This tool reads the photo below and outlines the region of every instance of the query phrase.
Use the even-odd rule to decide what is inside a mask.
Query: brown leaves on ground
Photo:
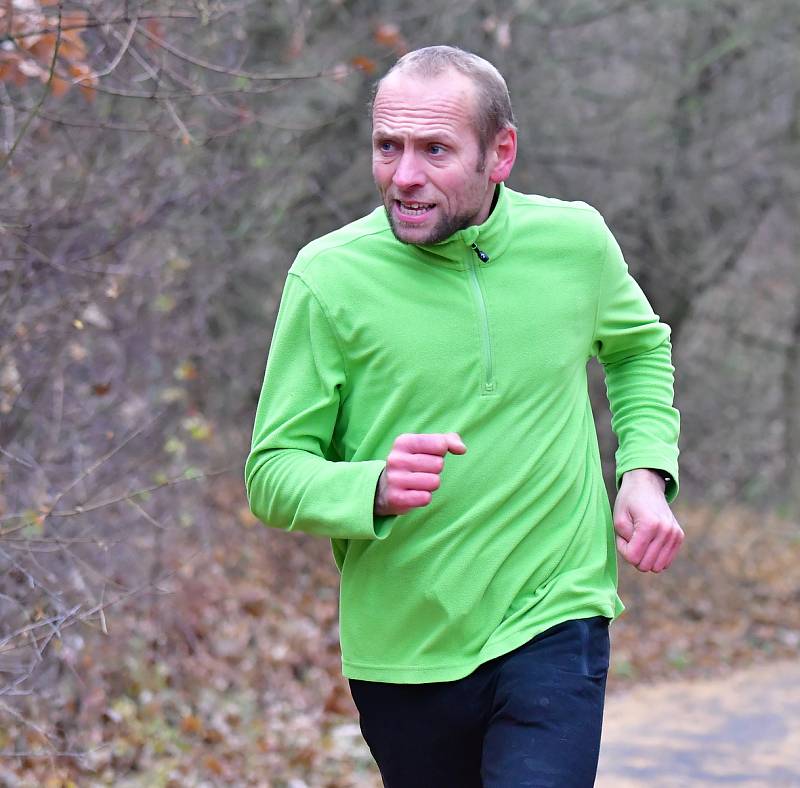
[[[356,713],[340,671],[337,622],[337,573],[326,541],[242,525],[242,493],[235,484],[216,482],[212,502],[218,513],[218,532],[203,555],[182,568],[150,605],[109,614],[110,637],[89,638],[58,684],[59,705],[50,705],[37,721],[50,732],[61,731],[63,749],[86,753],[81,759],[22,759],[0,776],[13,786],[9,773],[24,786],[56,778],[81,785],[160,786],[273,786],[277,788],[338,788],[381,785],[358,729]],[[656,577],[621,568],[621,584],[628,611],[612,628],[614,651],[610,691],[644,680],[718,672],[730,666],[797,654],[800,637],[800,532],[795,525],[742,510],[719,512],[694,509],[678,513],[688,535],[682,556],[669,571]],[[0,735],[2,749],[9,750],[27,732],[13,725]],[[181,555],[171,555],[173,566],[180,567]]]
[[[675,564],[663,575],[644,575],[626,565],[620,567],[620,593],[629,610],[612,626],[614,650],[610,688],[667,677],[707,675],[752,662],[798,656],[800,646],[800,525],[739,507],[722,510],[692,508],[677,512],[686,532],[686,541]]]

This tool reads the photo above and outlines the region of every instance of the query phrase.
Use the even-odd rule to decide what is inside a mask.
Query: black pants
[[[362,733],[379,767],[386,788],[513,788],[524,786],[563,788],[592,788],[598,760],[606,677],[609,661],[608,619],[598,617],[565,622],[546,631],[516,650],[481,665],[474,673],[457,681],[420,684],[398,684],[350,680],[351,691],[359,712]]]

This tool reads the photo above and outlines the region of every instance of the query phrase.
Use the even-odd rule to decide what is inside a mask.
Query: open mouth
[[[395,200],[396,210],[402,215],[413,217],[418,217],[423,216],[431,211],[435,206],[435,204],[420,202]]]

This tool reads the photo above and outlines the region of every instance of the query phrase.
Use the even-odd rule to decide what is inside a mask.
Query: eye
[[[387,140],[383,140],[376,143],[376,149],[383,153],[390,153],[395,150],[395,146],[393,142]]]
[[[430,145],[428,150],[432,155],[437,156],[441,155],[445,152],[445,148],[441,145],[435,143]]]

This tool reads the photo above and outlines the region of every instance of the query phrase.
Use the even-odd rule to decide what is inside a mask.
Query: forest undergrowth
[[[0,784],[11,786],[238,786],[267,786],[271,788],[368,788],[381,785],[358,730],[356,713],[340,673],[337,624],[337,573],[326,541],[264,529],[250,515],[240,489],[229,481],[214,483],[209,502],[217,510],[218,529],[209,548],[187,562],[191,532],[187,532],[186,549],[164,557],[176,571],[158,592],[107,613],[108,634],[82,630],[79,648],[63,646],[56,703],[40,704],[32,697],[22,709],[27,723],[8,721],[0,728],[0,751],[30,751],[28,757],[0,758]],[[798,655],[800,648],[800,529],[797,524],[744,509],[715,510],[686,506],[677,511],[688,535],[681,556],[669,571],[655,577],[621,566],[621,594],[629,609],[612,627],[613,654],[609,690],[613,694],[640,683],[719,674],[738,666]]]

